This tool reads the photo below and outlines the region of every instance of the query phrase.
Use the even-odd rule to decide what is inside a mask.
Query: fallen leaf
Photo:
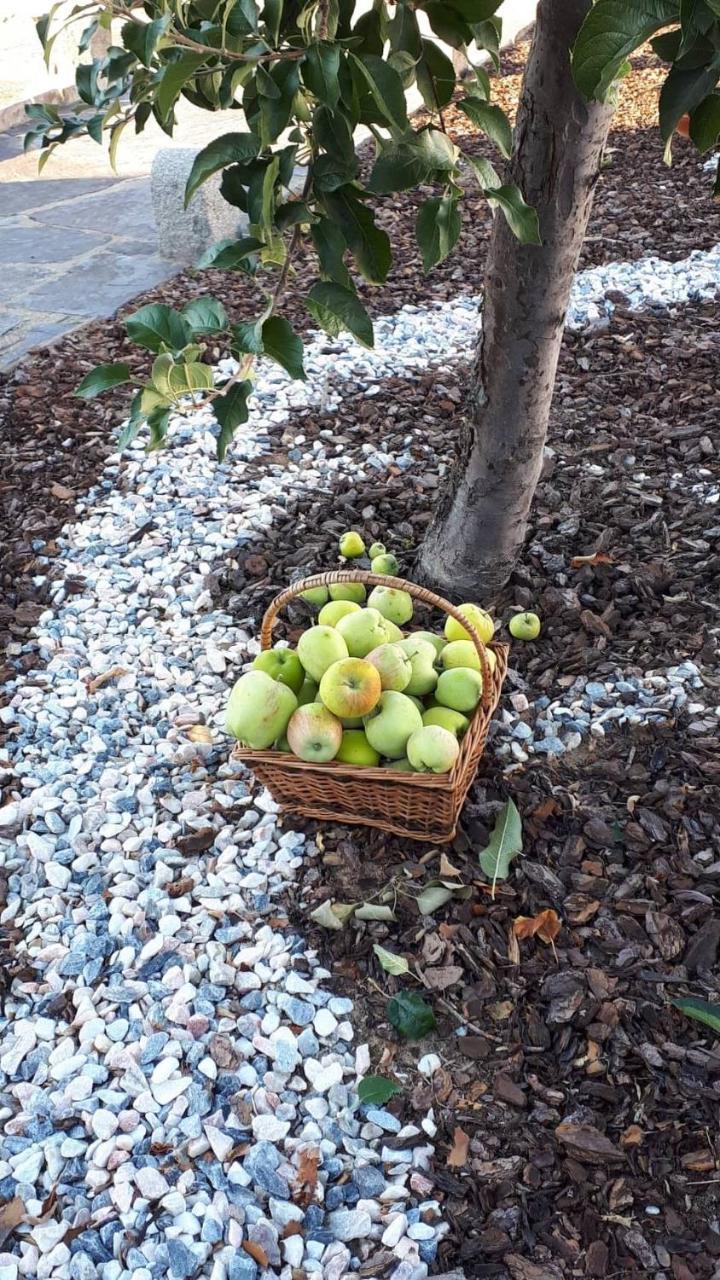
[[[310,913],[310,919],[325,928],[336,930],[342,929],[355,910],[355,904],[348,904],[326,900]]]
[[[506,879],[509,874],[510,863],[522,850],[522,828],[520,815],[513,801],[509,799],[499,812],[487,846],[479,854],[480,867],[491,882],[492,895],[494,899],[497,881]]]
[[[317,1148],[309,1147],[300,1151],[296,1181],[298,1193],[294,1198],[301,1202],[309,1202],[317,1185],[318,1175],[318,1168],[320,1161],[320,1153]]]
[[[464,972],[462,966],[448,965],[450,966],[426,968],[423,974],[427,986],[434,990],[444,990],[456,984],[462,979]]]
[[[192,878],[188,877],[172,882],[166,886],[166,890],[170,898],[177,898],[183,896],[192,891],[195,883]]]
[[[373,944],[373,951],[383,969],[392,975],[397,976],[403,975],[409,971],[409,965],[407,961],[404,957],[388,951],[379,944]]]
[[[470,1140],[468,1134],[464,1132],[462,1128],[456,1126],[453,1136],[453,1145],[447,1157],[447,1166],[453,1168],[461,1168],[466,1164],[468,1157]]]
[[[269,1264],[268,1256],[262,1245],[255,1241],[247,1240],[242,1241],[242,1249],[263,1268],[267,1268]]]
[[[631,1124],[625,1129],[620,1138],[621,1146],[627,1149],[637,1147],[641,1145],[645,1136],[644,1132],[638,1124]]]
[[[26,1219],[26,1212],[24,1203],[21,1198],[17,1196],[0,1206],[0,1248],[18,1224]]]
[[[363,1104],[373,1106],[382,1106],[400,1090],[400,1086],[383,1076],[365,1076],[358,1085],[358,1099]]]
[[[365,902],[360,905],[355,912],[355,917],[359,920],[393,922],[396,918],[394,912],[390,906],[382,904],[366,903]]]
[[[421,915],[429,915],[447,903],[453,896],[453,889],[441,885],[433,884],[427,887],[419,896],[417,900],[418,909]]]
[[[87,684],[87,688],[89,693],[93,694],[111,680],[118,679],[127,674],[127,669],[121,666],[116,666],[90,680]]]
[[[547,944],[552,944],[562,928],[562,924],[556,912],[552,909],[547,909],[532,917],[519,916],[514,919],[512,928],[514,936],[520,940],[536,937]]]
[[[552,797],[547,797],[530,815],[533,820],[538,821],[542,821],[555,814],[558,810],[559,806],[557,801]]]
[[[448,877],[460,877],[462,873],[451,864],[445,853],[441,853],[440,870],[439,874],[441,878]]]
[[[508,958],[511,964],[519,966],[521,957],[518,939],[514,929],[511,928],[508,939]]]
[[[297,1220],[292,1219],[284,1226],[282,1233],[282,1238],[285,1239],[293,1235],[302,1234],[303,1226],[301,1222]]]
[[[600,564],[613,564],[612,557],[605,552],[598,551],[588,555],[580,555],[572,558],[570,564],[571,569],[576,570],[581,568],[587,565],[592,566]]]
[[[209,744],[213,742],[212,734],[208,726],[202,724],[198,724],[188,727],[185,731],[186,737],[192,742]]]
[[[53,482],[50,487],[50,491],[53,496],[63,501],[69,501],[74,499],[76,495],[74,491],[57,482]]]

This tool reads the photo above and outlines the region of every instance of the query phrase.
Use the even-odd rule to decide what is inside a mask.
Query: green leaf
[[[674,1007],[689,1017],[707,1025],[720,1035],[720,1004],[713,1004],[697,998],[685,998],[672,1002]]]
[[[395,954],[387,950],[378,944],[373,944],[373,951],[383,969],[392,975],[399,976],[409,972],[409,964],[403,957]]]
[[[522,244],[542,245],[537,211],[526,203],[516,184],[506,184],[484,190],[491,208],[500,208],[513,233]]]
[[[446,258],[458,240],[461,228],[461,221],[456,198],[445,196],[441,198],[434,197],[426,201],[419,210],[416,221],[416,236],[422,254],[424,269],[427,273]]]
[[[500,7],[501,0],[449,0],[449,7],[456,12],[466,21],[472,25],[483,22],[492,17]]]
[[[145,24],[134,22],[126,22],[120,31],[124,48],[131,51],[145,67],[149,68],[159,41],[169,26],[172,20],[170,14]]]
[[[301,69],[302,81],[318,101],[332,109],[338,102],[340,90],[339,81],[340,50],[338,46],[324,43],[312,44],[307,50]]]
[[[720,61],[716,58],[706,67],[685,69],[676,65],[671,68],[662,87],[659,102],[659,120],[661,135],[665,142],[671,137],[680,118],[685,114],[693,111],[706,97],[717,83]]]
[[[258,155],[260,147],[259,140],[255,134],[238,132],[225,134],[215,139],[201,150],[195,158],[186,184],[183,203],[186,208],[192,196],[199,186],[218,170],[237,163],[247,163]]]
[[[266,0],[263,10],[263,20],[267,27],[271,44],[275,45],[278,41],[280,26],[282,20],[284,4],[284,0]]]
[[[359,57],[352,55],[355,66],[362,72],[376,105],[389,125],[404,132],[408,126],[405,96],[402,82],[398,74],[380,56],[365,54]]]
[[[125,321],[128,337],[134,342],[154,352],[160,351],[163,346],[173,350],[179,350],[192,341],[192,330],[181,314],[166,304],[148,304],[129,316]]]
[[[217,458],[219,462],[223,461],[230,443],[238,426],[247,421],[249,414],[247,403],[250,392],[250,384],[246,381],[231,384],[227,392],[213,400],[212,409],[220,428],[217,440]]]
[[[447,903],[453,896],[453,890],[442,885],[429,885],[418,897],[417,902],[418,909],[421,915],[431,915],[438,909]]]
[[[171,392],[176,397],[181,397],[197,391],[206,391],[213,390],[215,386],[212,368],[208,365],[198,362],[176,362],[169,371],[168,379]]]
[[[337,337],[342,330],[347,330],[364,346],[372,348],[374,342],[372,321],[359,299],[347,289],[337,283],[319,282],[312,286],[306,300],[307,309],[322,329],[332,337]]]
[[[587,99],[603,99],[624,60],[653,34],[679,17],[679,0],[597,0],[580,27],[572,53],[572,73],[578,89]]]
[[[346,187],[323,195],[323,203],[328,214],[339,226],[362,274],[370,283],[379,284],[386,280],[392,261],[390,241],[386,233],[377,227],[372,211],[358,200],[353,187]]]
[[[245,237],[238,240],[221,240],[211,247],[202,257],[196,265],[199,270],[211,267],[235,269],[250,271],[249,261],[263,246],[262,241],[252,237]]]
[[[97,366],[86,375],[75,390],[74,395],[86,399],[91,399],[109,389],[123,384],[129,381],[132,375],[126,363],[109,363]]]
[[[430,0],[423,7],[434,33],[445,43],[456,49],[460,50],[472,42],[473,32],[470,26],[455,9],[450,6],[446,0]]]
[[[212,297],[202,297],[190,301],[182,310],[182,314],[191,328],[194,335],[215,333],[225,330],[229,323],[228,317],[222,302]]]
[[[415,992],[400,992],[389,1000],[387,1006],[387,1015],[391,1024],[403,1038],[410,1040],[418,1040],[436,1028],[436,1021],[432,1008],[420,994]]]
[[[343,260],[347,246],[342,234],[334,222],[327,218],[323,217],[311,225],[311,235],[320,264],[321,272],[331,280],[348,290],[354,292],[351,278]]]
[[[494,142],[505,158],[510,158],[512,151],[512,130],[509,122],[504,112],[497,105],[486,102],[476,97],[471,97],[459,101],[458,106],[468,117],[475,124]]]
[[[691,114],[690,121],[690,138],[701,153],[714,147],[720,134],[720,94],[712,93],[699,104]]]
[[[382,1106],[386,1103],[395,1095],[401,1091],[400,1086],[385,1077],[377,1076],[365,1076],[358,1085],[358,1097],[360,1104],[371,1106]]]
[[[279,316],[272,316],[265,321],[262,327],[262,339],[265,354],[283,367],[292,378],[304,380],[306,376],[303,365],[303,342],[295,333],[287,320]]]
[[[206,60],[208,55],[200,53],[187,53],[167,65],[162,72],[155,93],[155,102],[160,119],[163,123],[167,122],[174,106],[184,87],[199,68]]]
[[[387,27],[392,49],[396,51],[407,51],[414,60],[420,57],[422,46],[418,21],[412,7],[403,0],[398,0],[395,12]]]
[[[482,157],[478,157],[467,155],[462,156],[471,166],[478,180],[480,186],[486,195],[488,191],[502,186],[502,182],[496,170],[489,160]]]
[[[146,452],[149,453],[156,451],[163,446],[169,426],[170,416],[170,409],[166,410],[158,410],[150,414],[147,419],[147,424],[149,429],[150,437]]]
[[[135,395],[131,403],[129,416],[118,437],[118,451],[122,453],[136,437],[142,427],[145,423],[146,419],[141,407],[143,393],[140,389]]]
[[[488,844],[478,857],[481,868],[492,884],[492,894],[494,898],[496,882],[507,878],[511,861],[522,851],[522,827],[520,815],[513,801],[509,799],[499,813]]]
[[[264,349],[262,335],[262,321],[250,321],[246,322],[240,322],[230,327],[233,341],[233,349],[242,354],[262,355]]]
[[[431,112],[447,106],[452,99],[456,82],[456,73],[451,59],[446,56],[435,42],[423,38],[421,55],[416,67],[417,86],[425,104]]]
[[[386,905],[363,902],[355,912],[356,919],[371,921],[378,921],[391,922],[396,919],[395,915],[390,906]]]
[[[381,151],[377,158],[366,188],[374,193],[383,194],[399,192],[412,189],[428,180],[431,170],[414,139],[392,142]]]

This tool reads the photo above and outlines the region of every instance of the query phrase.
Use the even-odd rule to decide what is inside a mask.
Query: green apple
[[[494,623],[490,615],[477,604],[466,603],[458,606],[460,613],[469,621],[476,631],[481,641],[488,643],[492,640],[494,633]],[[452,641],[471,638],[467,630],[449,614],[446,620],[444,629],[446,640]]]
[[[387,642],[396,643],[404,638],[404,634],[400,628],[395,623],[389,619],[385,617],[385,629],[387,633]]]
[[[360,611],[361,606],[358,604],[349,600],[331,600],[320,610],[317,620],[319,624],[334,627],[340,619],[342,617],[349,613]]]
[[[415,638],[413,634],[398,644],[411,660],[412,670],[412,676],[404,692],[413,695],[423,697],[434,690],[439,676],[435,668],[436,652],[435,647],[427,641]]]
[[[421,728],[411,735],[407,744],[408,759],[415,770],[419,772],[445,773],[451,770],[459,754],[459,744],[456,736],[446,729],[438,725],[429,725]]]
[[[513,616],[509,621],[508,628],[513,638],[528,641],[536,639],[540,633],[541,625],[539,616],[533,612],[523,612]]]
[[[285,731],[289,721],[297,706],[296,694],[286,685],[274,680],[263,671],[251,670],[240,677],[231,690],[226,713],[226,725],[228,733],[254,750],[264,750],[270,747]]]
[[[320,700],[335,716],[344,717],[366,716],[371,711],[379,700],[382,690],[380,674],[374,665],[362,658],[348,657],[337,662],[327,669],[320,682]]]
[[[297,694],[302,686],[305,676],[302,664],[296,652],[292,649],[276,646],[257,655],[252,664],[253,669],[263,671],[273,679],[285,685]]]
[[[441,653],[447,642],[443,636],[427,631],[413,631],[410,638],[417,639],[422,639],[432,643],[435,648],[438,655]]]
[[[301,635],[297,647],[297,653],[306,672],[314,681],[319,682],[327,669],[335,662],[349,655],[347,645],[336,628],[317,625],[310,628]]]
[[[375,608],[364,608],[355,613],[346,615],[337,622],[337,632],[345,642],[350,656],[363,658],[375,648],[387,642],[387,634],[382,615]]]
[[[387,762],[384,767],[394,771],[403,772],[414,772],[413,768],[407,757],[403,757],[399,759]]]
[[[473,640],[457,640],[447,643],[440,656],[440,661],[443,668],[448,669],[459,667],[468,667],[480,671],[482,670],[478,652]],[[487,664],[491,672],[495,669],[497,659],[495,653],[487,647],[485,653]]]
[[[380,755],[392,758],[398,758],[406,755],[406,744],[412,733],[422,727],[422,718],[417,708],[404,693],[393,691],[385,691],[374,709],[364,720],[365,730],[369,743]]]
[[[306,676],[300,690],[297,695],[298,706],[306,705],[318,700],[318,683]]]
[[[403,691],[410,681],[412,674],[411,660],[398,644],[386,643],[371,651],[367,656],[367,661],[373,664],[379,673],[383,690]]]
[[[285,753],[291,753],[291,749],[287,738],[287,734],[285,732],[276,742],[273,749]]]
[[[343,534],[339,541],[339,549],[341,556],[348,558],[357,558],[362,556],[365,552],[365,544],[360,534],[354,531],[350,531]]]
[[[383,553],[371,558],[371,568],[373,573],[392,576],[397,575],[399,568],[399,563],[396,557],[391,553]]]
[[[461,712],[473,711],[480,699],[483,684],[481,673],[473,669],[460,667],[445,671],[440,675],[435,692],[437,700],[440,704]]]
[[[329,586],[329,594],[331,600],[344,600],[362,604],[366,598],[366,589],[362,583],[350,582],[344,582],[342,583],[334,583]]]
[[[371,561],[379,556],[386,554],[386,546],[380,542],[375,542],[370,546],[368,554],[371,560]]]
[[[418,709],[422,715],[425,710],[425,705],[422,699],[414,695],[408,695],[406,694]]]
[[[405,591],[395,588],[376,586],[372,591],[368,599],[368,604],[378,610],[383,616],[398,626],[405,625],[413,616],[413,604],[412,597]]]
[[[360,766],[378,767],[380,758],[378,752],[371,747],[364,731],[357,729],[348,729],[343,732],[341,745],[335,759],[344,763]]]
[[[427,709],[423,714],[423,724],[427,726],[438,725],[461,738],[469,726],[469,719],[461,713],[450,708],[438,705]]]
[[[287,728],[287,738],[292,751],[301,759],[310,762],[324,763],[335,757],[341,745],[343,730],[339,721],[322,703],[312,703],[296,709],[290,719]]]
[[[314,606],[321,606],[325,604],[329,598],[329,594],[327,586],[322,585],[316,587],[310,588],[300,593],[300,598]]]

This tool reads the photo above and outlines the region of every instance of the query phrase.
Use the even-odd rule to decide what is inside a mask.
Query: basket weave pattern
[[[483,693],[461,744],[460,754],[451,772],[444,774],[404,773],[387,768],[361,767],[334,761],[322,764],[306,762],[290,754],[272,750],[256,751],[237,746],[232,757],[247,764],[285,811],[328,822],[354,823],[376,827],[406,838],[443,843],[454,838],[459,814],[483,753],[491,718],[498,703],[507,668],[507,646],[491,644],[496,660],[495,671],[491,673],[481,639],[455,606],[427,589],[399,578],[359,570],[322,573],[300,580],[276,597],[264,615],[260,637],[262,650],[271,647],[273,626],[282,607],[310,587],[349,582],[400,588],[423,603],[440,609],[460,622],[470,634],[478,652],[483,678]]]

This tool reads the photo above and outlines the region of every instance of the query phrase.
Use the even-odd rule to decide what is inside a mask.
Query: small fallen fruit
[[[533,612],[523,612],[513,616],[510,620],[508,626],[509,631],[513,638],[525,641],[535,640],[541,632],[541,622],[539,616]]]
[[[388,575],[396,575],[399,570],[399,564],[396,557],[391,553],[383,553],[371,559],[371,568],[373,573]]]
[[[340,554],[346,558],[357,558],[361,556],[365,553],[365,544],[360,534],[354,531],[350,531],[343,534],[339,541],[339,548]]]
[[[375,542],[370,546],[368,554],[371,560],[386,553],[386,546],[380,542]]]

